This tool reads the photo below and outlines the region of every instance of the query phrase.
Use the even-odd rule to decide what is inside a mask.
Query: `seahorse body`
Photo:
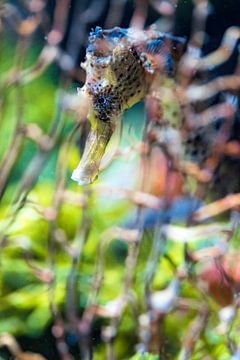
[[[82,65],[86,72],[86,82],[81,91],[87,94],[91,100],[91,109],[88,117],[91,124],[91,130],[87,139],[84,152],[80,163],[76,170],[73,171],[72,179],[83,185],[91,183],[98,176],[99,166],[107,145],[115,128],[117,123],[121,118],[124,111],[142,99],[146,94],[156,72],[160,72],[164,70],[169,70],[172,66],[172,59],[170,51],[173,42],[179,39],[158,32],[151,29],[147,31],[135,31],[131,29],[126,29],[116,28],[109,30],[102,30],[99,26],[94,31],[90,33],[89,41],[89,45],[87,49],[86,60]]]

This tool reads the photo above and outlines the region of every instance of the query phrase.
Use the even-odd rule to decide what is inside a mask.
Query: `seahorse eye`
[[[104,94],[96,94],[94,100],[93,105],[94,107],[97,112],[99,119],[103,121],[109,121],[111,117],[114,106],[114,100],[112,95]]]
[[[99,111],[106,111],[111,107],[112,101],[112,96],[108,95],[101,95],[96,97],[96,107],[97,107]]]
[[[107,101],[106,100],[104,97],[99,97],[98,99],[98,103],[103,104]]]

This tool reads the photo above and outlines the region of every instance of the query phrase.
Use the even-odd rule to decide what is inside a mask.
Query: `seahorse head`
[[[90,34],[90,43],[87,49],[86,61],[83,65],[86,71],[86,82],[85,87],[92,100],[92,110],[95,115],[96,121],[110,122],[113,127],[115,121],[123,111],[137,102],[145,95],[147,84],[144,68],[140,59],[139,54],[134,43],[129,30],[117,28],[110,30],[104,30],[97,28],[94,32]]]
[[[142,99],[146,93],[156,70],[161,66],[161,61],[156,61],[156,54],[160,54],[162,59],[164,59],[164,66],[169,66],[168,56],[170,52],[166,50],[166,41],[161,40],[161,36],[155,31],[138,31],[130,29],[115,28],[108,30],[104,30],[98,27],[89,35],[89,43],[86,54],[86,59],[82,66],[86,72],[86,81],[82,90],[91,98],[91,109],[88,117],[91,124],[91,130],[87,140],[83,156],[79,165],[72,175],[72,179],[77,181],[81,184],[87,184],[93,182],[98,174],[99,166],[107,145],[115,129],[116,125],[120,120],[124,111]]]

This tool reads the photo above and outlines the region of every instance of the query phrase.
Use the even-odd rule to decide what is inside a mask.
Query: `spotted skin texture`
[[[131,106],[136,102],[140,101],[144,96],[147,88],[144,69],[135,50],[131,48],[124,49],[121,45],[115,49],[112,58],[112,62],[102,75],[102,77],[97,82],[93,81],[88,82],[86,86],[87,92],[92,96],[93,110],[98,118],[102,121],[106,121],[110,122],[118,117],[126,109]],[[107,82],[106,79],[112,79],[112,81]]]
[[[187,158],[196,163],[202,165],[212,153],[213,146],[214,146],[217,140],[217,137],[222,130],[223,122],[218,121],[207,126],[202,126],[197,128],[193,131],[188,134],[188,137],[185,143],[185,153]]]
[[[107,121],[111,121],[118,115],[122,114],[123,111],[142,99],[146,94],[154,78],[156,73],[172,73],[174,65],[171,49],[184,44],[184,40],[152,30],[144,31],[116,28],[108,30],[102,30],[99,26],[94,31],[90,33],[89,41],[89,45],[87,49],[86,60],[82,65],[86,72],[86,82],[85,89],[92,99],[93,106],[93,110],[97,118]]]
[[[171,56],[171,50],[173,43],[183,43],[182,39],[171,37],[170,35],[162,34],[152,29],[145,31],[138,31],[130,29],[115,28],[108,30],[103,30],[98,26],[90,35],[85,61],[82,65],[86,72],[86,82],[81,91],[88,95],[91,100],[91,109],[89,113],[88,118],[91,124],[91,131],[87,140],[83,156],[79,165],[72,175],[72,179],[83,185],[88,184],[94,181],[98,175],[99,167],[107,145],[116,127],[119,123],[124,111],[143,99],[146,95],[154,79],[156,74],[163,73],[172,72],[173,68],[173,60]]]

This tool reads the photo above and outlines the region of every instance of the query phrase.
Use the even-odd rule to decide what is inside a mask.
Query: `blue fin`
[[[147,43],[145,49],[147,53],[152,54],[159,54],[161,50],[161,48],[164,42],[162,40],[158,39],[154,40],[152,40]]]

